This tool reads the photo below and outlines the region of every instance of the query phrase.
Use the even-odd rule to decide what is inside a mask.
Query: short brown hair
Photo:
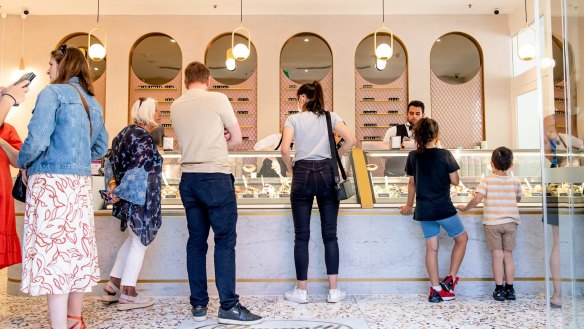
[[[78,77],[80,85],[88,95],[95,96],[92,82],[92,78],[90,74],[89,66],[83,52],[77,48],[73,47],[68,47],[67,45],[63,45],[51,52],[51,57],[54,58],[58,65],[58,70],[56,79],[51,83],[56,84],[67,84],[72,77]]]
[[[185,72],[185,83],[187,86],[195,82],[206,83],[210,75],[209,69],[203,64],[199,62],[192,62],[186,67]]]
[[[500,170],[505,171],[509,169],[513,163],[513,152],[509,149],[505,147],[499,147],[492,152],[492,158],[491,158],[494,168]]]

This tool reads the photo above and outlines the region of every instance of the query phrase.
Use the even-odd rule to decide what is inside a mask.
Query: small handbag
[[[22,179],[22,175],[20,171],[19,171],[12,190],[12,194],[13,198],[19,201],[24,203],[26,200],[26,186],[23,182]]]
[[[337,192],[337,199],[340,201],[348,199],[354,195],[355,195],[355,192],[353,184],[347,181],[347,177],[338,153],[334,139],[334,134],[332,128],[330,113],[327,111],[325,111],[326,120],[327,122],[328,136],[330,145],[332,161],[331,161],[333,169],[336,184],[335,188]],[[339,168],[344,182],[341,183],[339,175]]]

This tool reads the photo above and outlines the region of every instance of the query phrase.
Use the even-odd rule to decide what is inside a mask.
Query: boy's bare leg
[[[503,285],[504,276],[505,274],[504,269],[504,265],[505,255],[503,250],[493,250],[492,253],[492,269],[496,285]]]
[[[504,268],[505,280],[506,284],[511,285],[513,284],[514,280],[515,272],[515,268],[513,256],[512,251],[505,250],[504,253]]]
[[[440,282],[438,266],[438,247],[439,249],[438,236],[432,238],[426,239],[426,252],[425,261],[428,273],[432,286],[438,286]]]

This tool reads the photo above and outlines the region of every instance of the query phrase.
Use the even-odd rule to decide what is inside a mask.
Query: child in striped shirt
[[[513,154],[511,150],[505,147],[499,147],[493,151],[491,161],[493,174],[483,178],[476,190],[475,197],[465,206],[459,205],[455,208],[465,212],[484,200],[483,210],[484,214],[483,223],[487,245],[492,252],[492,266],[496,287],[492,297],[497,301],[512,300],[516,299],[513,283],[515,272],[515,267],[512,252],[515,248],[517,227],[520,222],[518,203],[521,199],[521,183],[517,177],[509,176],[506,171],[513,166]],[[505,286],[502,285],[505,278]]]

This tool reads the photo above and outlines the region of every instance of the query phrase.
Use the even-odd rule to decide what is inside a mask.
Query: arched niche
[[[355,112],[356,134],[359,143],[366,141],[382,141],[386,132],[392,125],[401,124],[405,121],[408,99],[408,56],[406,48],[401,39],[394,35],[394,46],[392,58],[385,62],[385,68],[378,67],[374,49],[374,35],[370,34],[361,40],[355,51]],[[377,42],[390,44],[390,38],[388,34],[377,35]]]
[[[479,145],[481,141],[485,139],[484,114],[484,73],[482,49],[476,40],[468,34],[457,32],[453,32],[443,35],[434,41],[430,55],[431,95],[431,115],[440,125],[442,145],[447,148],[453,148],[460,147],[469,149]]]
[[[107,55],[105,58],[99,61],[94,61],[88,58],[87,58],[91,76],[92,76],[95,95],[96,99],[102,107],[105,118],[106,108],[106,89],[107,73],[106,75],[107,67]],[[88,34],[83,32],[76,32],[66,36],[59,41],[55,48],[65,44],[69,47],[75,47],[81,50],[87,57],[88,39]],[[104,44],[98,38],[92,35],[91,41],[92,43]]]
[[[251,150],[257,141],[257,67],[258,59],[256,47],[251,43],[250,54],[248,58],[242,61],[235,61],[235,70],[228,70],[226,63],[227,52],[231,47],[232,41],[232,37],[231,33],[224,33],[217,36],[208,44],[205,54],[205,62],[211,74],[211,85],[210,90],[223,93],[227,96],[231,103],[241,128],[243,141],[242,144],[234,148],[238,150]],[[234,40],[235,44],[240,43],[247,43],[247,39],[236,33]]]
[[[178,150],[178,144],[170,118],[170,104],[182,94],[182,51],[176,39],[164,33],[155,32],[144,35],[135,41],[129,54],[129,86],[128,109],[128,123],[132,123],[130,110],[135,101],[142,97],[155,99],[157,103],[157,108],[161,115],[158,123],[164,127],[164,136],[174,137],[174,150]]]
[[[298,112],[296,94],[297,90],[302,84],[317,81],[322,85],[324,95],[325,109],[333,111],[333,58],[331,49],[325,39],[316,34],[308,32],[302,32],[292,36],[286,41],[281,50],[280,59],[280,132],[283,127],[285,121],[288,116]]]

